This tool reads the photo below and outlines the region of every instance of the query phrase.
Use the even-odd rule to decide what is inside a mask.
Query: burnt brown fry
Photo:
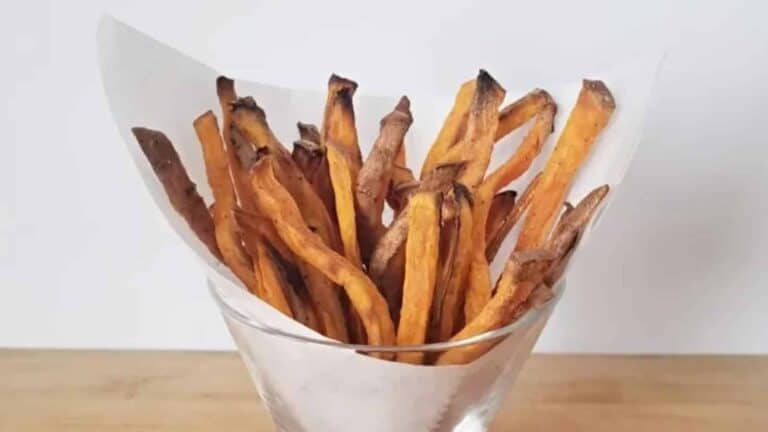
[[[382,119],[379,135],[374,144],[372,149],[359,172],[355,188],[355,197],[357,205],[357,214],[359,238],[363,257],[367,259],[385,229],[382,223],[382,214],[388,186],[392,178],[394,161],[401,148],[405,135],[413,120],[410,111],[410,101],[403,95],[394,110]]]
[[[181,215],[195,234],[215,257],[221,260],[222,257],[217,245],[213,220],[204,201],[197,191],[196,186],[190,179],[177,153],[169,139],[162,132],[140,127],[133,127],[132,131],[148,161],[163,187],[173,208]]]

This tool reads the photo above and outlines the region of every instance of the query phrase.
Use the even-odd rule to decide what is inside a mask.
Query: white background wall
[[[0,346],[175,348],[231,348],[231,342],[204,285],[204,273],[152,205],[113,126],[100,85],[94,37],[99,16],[105,10],[136,27],[220,69],[278,84],[317,88],[331,71],[366,79],[364,88],[385,92],[400,92],[417,85],[452,89],[467,75],[443,73],[447,64],[466,63],[470,71],[481,65],[491,70],[498,56],[519,56],[522,82],[534,84],[565,72],[578,76],[646,48],[666,47],[668,55],[660,74],[643,141],[621,193],[570,276],[570,288],[537,347],[545,351],[768,353],[768,144],[763,123],[768,115],[768,36],[764,22],[768,9],[763,2],[678,1],[612,2],[505,2],[472,6],[467,2],[436,2],[431,5],[394,1],[342,6],[332,2],[187,1],[183,2],[132,1],[130,5],[83,0],[48,4],[40,0],[16,3],[0,19],[0,42],[4,59],[0,72],[0,138]],[[413,81],[414,67],[422,80]]]

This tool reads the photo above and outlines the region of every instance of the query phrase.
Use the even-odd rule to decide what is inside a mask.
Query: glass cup
[[[320,336],[310,330],[287,330],[264,315],[265,310],[244,310],[257,303],[253,298],[234,298],[232,290],[224,290],[209,278],[209,286],[256,387],[278,430],[287,432],[400,431],[472,432],[485,431],[508,393],[565,288],[564,280],[554,287],[555,297],[542,307],[531,310],[517,321],[502,328],[460,341],[409,346],[377,346],[344,344]],[[478,343],[496,343],[495,347],[478,359],[467,365],[451,366],[419,366],[377,359],[360,353],[417,351],[431,353]],[[276,320],[289,319],[274,312]],[[240,289],[242,295],[251,296]]]

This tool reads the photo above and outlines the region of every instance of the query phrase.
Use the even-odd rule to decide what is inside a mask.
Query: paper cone
[[[210,202],[211,195],[206,183],[201,149],[191,122],[204,111],[218,107],[214,84],[219,72],[107,16],[103,19],[97,33],[103,85],[118,128],[150,194],[173,228],[206,265],[212,289],[224,307],[227,324],[260,393],[279,428],[286,431],[418,431],[483,430],[509,389],[546,323],[555,303],[525,316],[502,342],[480,359],[466,366],[416,366],[379,360],[345,349],[297,340],[299,336],[318,341],[329,340],[279,313],[244,290],[234,276],[209,253],[170,205],[161,186],[130,133],[132,126],[144,126],[161,130],[173,141],[184,163],[203,196]],[[658,64],[658,56],[640,58],[586,78],[602,78],[615,96],[617,109],[571,189],[568,198],[574,202],[598,185],[610,184],[614,196],[638,144],[645,111]],[[253,95],[267,113],[271,127],[285,144],[296,138],[296,121],[316,121],[322,116],[325,92],[288,89],[235,78],[239,95]],[[384,97],[356,95],[355,108],[361,148],[365,154],[376,136],[380,118],[392,109],[399,95]],[[450,106],[425,106],[434,112],[417,116],[407,138],[411,166],[425,154]],[[562,82],[543,86],[561,107],[555,126],[558,135],[576,98],[583,77],[565,77]],[[502,69],[489,72],[502,84],[515,85]],[[507,87],[507,100],[513,100],[531,90]],[[495,159],[505,159],[515,147],[501,143]],[[425,100],[451,101],[456,88]],[[529,173],[536,173],[546,159],[542,156]],[[555,140],[550,139],[542,153],[548,155]],[[423,95],[411,97],[415,107]],[[530,180],[530,174],[515,183],[522,184]],[[504,141],[520,139],[520,132]],[[296,337],[279,336],[273,333],[282,332]],[[317,83],[324,83],[326,76],[320,76]],[[352,77],[364,83],[366,77]],[[477,72],[468,68],[468,77]]]

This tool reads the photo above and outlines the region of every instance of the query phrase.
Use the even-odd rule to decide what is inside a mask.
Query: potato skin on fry
[[[615,102],[608,88],[600,81],[584,80],[578,99],[558,140],[557,144],[544,169],[541,180],[526,217],[516,245],[516,250],[534,249],[546,241],[562,203],[576,173],[589,153],[596,139],[608,122],[615,108]]]
[[[539,172],[528,185],[516,202],[511,212],[507,214],[499,226],[493,232],[488,234],[486,250],[486,259],[490,262],[494,260],[504,240],[515,225],[528,208],[532,199],[541,176]]]
[[[173,208],[182,216],[195,234],[215,257],[221,261],[222,257],[217,245],[213,220],[204,201],[197,191],[196,186],[190,179],[177,153],[169,139],[161,132],[141,127],[133,127],[132,131],[148,161],[163,187]]]
[[[372,149],[359,172],[355,188],[355,197],[357,205],[357,214],[359,235],[363,257],[368,258],[385,229],[382,223],[382,214],[388,186],[393,174],[394,162],[401,148],[405,135],[413,120],[410,110],[410,102],[407,97],[403,96],[393,111],[382,119],[379,135],[374,144]]]
[[[429,323],[429,316],[435,287],[439,250],[440,224],[440,209],[439,194],[432,192],[420,192],[411,197],[408,219],[409,230],[406,242],[405,265],[405,277],[403,285],[403,299],[397,333],[397,345],[421,344],[425,342]],[[423,362],[423,352],[399,352],[396,361],[418,364]]]

